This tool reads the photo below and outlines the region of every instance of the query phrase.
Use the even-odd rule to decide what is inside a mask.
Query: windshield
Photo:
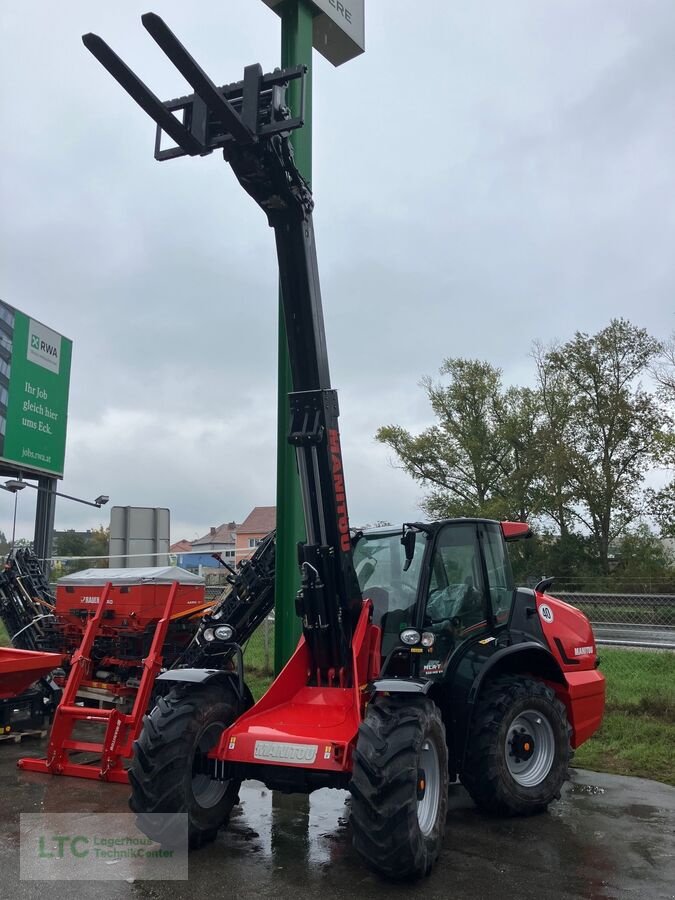
[[[404,572],[405,550],[401,543],[401,530],[391,533],[381,533],[365,534],[357,543],[354,550],[354,564],[363,596],[373,602],[373,622],[383,628],[383,652],[386,656],[390,642],[398,642],[398,635],[402,629],[414,625],[414,613],[427,536],[420,532],[416,532],[415,552],[408,570]]]

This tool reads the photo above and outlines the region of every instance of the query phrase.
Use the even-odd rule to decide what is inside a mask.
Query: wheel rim
[[[509,728],[505,744],[505,756],[508,769],[514,780],[523,787],[535,787],[544,781],[552,768],[555,756],[555,739],[552,727],[545,715],[535,710],[525,710],[514,719]]]
[[[432,830],[436,822],[439,806],[440,773],[439,756],[433,741],[425,740],[421,749],[419,762],[424,782],[423,795],[417,804],[417,816],[420,830],[426,837]]]
[[[207,754],[217,742],[225,726],[221,723],[211,723],[201,733],[196,747],[193,762],[192,791],[195,802],[202,808],[210,808],[216,805],[222,798],[227,790],[228,782],[215,781],[205,774],[193,772],[199,757]]]

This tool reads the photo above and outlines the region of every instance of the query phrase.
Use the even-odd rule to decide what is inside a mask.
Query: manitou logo
[[[29,320],[29,337],[27,353],[27,359],[32,362],[57,374],[59,373],[60,364],[61,336],[37,321]]]
[[[297,764],[311,764],[315,761],[318,749],[318,745],[308,745],[271,741],[256,741],[254,749],[254,758],[259,760]]]
[[[343,552],[349,552],[351,545],[350,541],[348,516],[345,491],[343,470],[339,437],[337,429],[328,429],[329,444],[336,505],[338,531],[340,536],[340,547]]]

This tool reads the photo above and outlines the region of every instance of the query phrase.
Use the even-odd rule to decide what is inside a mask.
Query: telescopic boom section
[[[260,65],[246,67],[243,81],[218,88],[159,17],[151,13],[141,17],[144,26],[194,89],[194,94],[162,103],[97,35],[85,35],[82,41],[117,81],[158,125],[154,156],[159,160],[185,155],[205,155],[220,147],[242,186],[264,210],[275,235],[294,392],[290,396],[290,442],[295,447],[308,540],[297,548],[302,584],[295,603],[310,653],[312,683],[345,686],[351,677],[350,650],[352,632],[361,609],[361,595],[353,564],[339,431],[337,394],[331,387],[312,217],[313,201],[311,191],[295,166],[289,133],[302,125],[302,113],[294,119],[285,102],[285,87],[292,78],[305,78],[303,66],[263,75]],[[160,146],[164,131],[178,145],[167,150]]]
[[[313,202],[310,190],[295,167],[288,137],[280,136],[261,146],[229,144],[224,153],[243,187],[262,206],[275,233],[285,320],[294,392],[289,396],[291,413],[289,441],[295,446],[308,541],[299,547],[302,586],[295,603],[320,681],[332,683],[346,664],[352,628],[361,606],[361,596],[353,566],[338,420],[339,411],[336,391],[331,389],[312,215]]]

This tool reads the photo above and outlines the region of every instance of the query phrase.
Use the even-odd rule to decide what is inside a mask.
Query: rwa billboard
[[[23,471],[34,471],[62,477],[64,465],[72,341],[0,300],[0,462],[6,462]]]

